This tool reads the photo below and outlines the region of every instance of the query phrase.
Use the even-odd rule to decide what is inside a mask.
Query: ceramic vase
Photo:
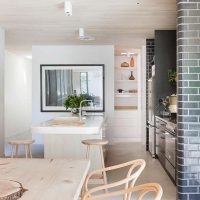
[[[133,56],[131,56],[130,63],[130,67],[134,67],[135,64]]]
[[[133,75],[133,71],[131,71],[131,76],[130,74],[129,80],[135,80],[135,77]]]

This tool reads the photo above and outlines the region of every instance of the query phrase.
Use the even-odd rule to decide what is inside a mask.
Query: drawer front
[[[164,168],[165,166],[165,157],[160,151],[158,154],[158,158],[160,162],[163,166]]]
[[[165,163],[165,167],[168,173],[170,174],[174,181],[175,181],[176,177],[176,174],[175,169],[166,158]]]

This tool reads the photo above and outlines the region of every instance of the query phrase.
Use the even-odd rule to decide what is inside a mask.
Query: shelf
[[[115,82],[121,82],[128,83],[133,82],[137,82],[137,80],[115,80]]]
[[[137,93],[115,93],[115,97],[118,98],[136,98],[137,97]]]
[[[115,110],[137,110],[137,106],[115,106]]]
[[[116,70],[129,71],[134,71],[138,69],[135,67],[115,67]]]

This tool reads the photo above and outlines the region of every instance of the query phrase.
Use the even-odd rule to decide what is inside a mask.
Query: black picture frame
[[[60,67],[61,65],[61,67],[68,66],[66,67],[73,66],[71,67],[78,66],[82,66],[80,67],[89,66],[91,67],[92,66],[98,67],[96,66],[102,67],[102,76],[103,74],[102,78],[103,92],[103,109],[101,110],[87,110],[87,112],[97,112],[97,113],[101,112],[105,112],[105,64],[41,64],[40,67],[40,111],[43,112],[71,112],[68,110],[53,110],[55,109],[49,110],[45,110],[43,107],[43,88],[42,81],[43,83],[42,76],[42,72],[44,67],[56,67],[56,66]]]

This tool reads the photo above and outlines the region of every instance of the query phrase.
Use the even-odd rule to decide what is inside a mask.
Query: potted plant
[[[66,109],[67,110],[72,110],[70,111],[74,114],[78,114],[79,113],[79,109],[81,101],[86,100],[90,99],[89,98],[89,95],[85,94],[79,94],[81,95],[72,94],[74,95],[69,95],[67,99],[64,102],[64,106]],[[82,106],[88,106],[88,102],[84,102],[83,101]]]
[[[176,86],[177,76],[176,70],[171,69],[169,70],[168,71],[168,79],[169,83],[173,86]]]

